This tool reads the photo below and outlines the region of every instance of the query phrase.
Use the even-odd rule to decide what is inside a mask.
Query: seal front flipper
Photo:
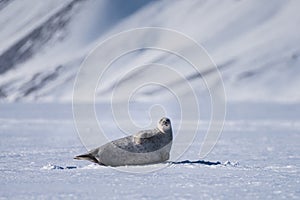
[[[134,135],[133,136],[133,142],[136,144],[141,144],[148,140],[152,138],[160,132],[159,129],[152,129],[154,130],[149,130],[141,131]]]

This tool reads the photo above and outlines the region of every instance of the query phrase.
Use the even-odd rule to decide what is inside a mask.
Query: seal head
[[[160,119],[157,126],[160,131],[164,133],[168,133],[172,132],[171,123],[170,119],[169,119],[165,117],[161,118],[163,119]]]

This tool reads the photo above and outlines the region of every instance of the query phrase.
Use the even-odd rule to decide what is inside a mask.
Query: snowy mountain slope
[[[97,44],[113,34],[132,28],[152,26],[170,28],[188,35],[204,46],[221,71],[226,89],[228,101],[257,101],[300,102],[300,94],[298,87],[300,83],[299,75],[300,49],[298,45],[300,41],[300,30],[297,25],[300,24],[299,1],[286,1],[276,0],[271,2],[261,1],[236,1],[232,0],[222,1],[215,0],[209,1],[133,1],[129,4],[122,1],[115,1],[77,0],[69,1],[65,0],[47,1],[42,2],[31,0],[29,1],[7,1],[0,11],[0,24],[2,28],[0,32],[0,97],[2,102],[19,101],[71,101],[75,77],[81,63],[90,50],[95,48]],[[156,62],[168,65],[185,72],[187,76],[193,77],[193,73],[184,62],[165,53],[146,51],[139,51],[125,57],[112,68],[113,78],[108,77],[105,83],[99,87],[98,100],[108,99],[109,91],[120,77],[131,67],[145,63]],[[123,82],[129,85],[140,77],[134,77]],[[138,43],[143,43],[144,38],[132,38]],[[144,96],[148,94],[153,96],[153,92],[143,92]],[[156,76],[143,71],[147,76]]]

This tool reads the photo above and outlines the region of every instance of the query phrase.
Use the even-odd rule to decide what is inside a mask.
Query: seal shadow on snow
[[[217,161],[215,162],[200,160],[193,161],[187,160],[183,160],[185,161],[171,161],[168,163],[176,165],[185,164],[199,164],[211,166],[212,165],[221,165],[221,162]]]
[[[218,161],[214,162],[210,161],[198,160],[193,161],[187,160],[183,160],[185,161],[170,161],[166,162],[166,164],[175,165],[182,165],[197,164],[211,166],[217,165],[221,165],[222,163]],[[81,167],[75,166],[68,166],[64,167],[56,165],[52,165],[50,164],[41,168],[43,169],[52,170],[56,170],[73,169],[78,169]]]

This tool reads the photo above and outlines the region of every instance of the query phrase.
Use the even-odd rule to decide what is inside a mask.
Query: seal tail
[[[81,160],[87,160],[92,162],[100,164],[99,163],[98,161],[92,154],[88,153],[86,154],[79,155],[75,157],[74,158],[74,159]]]

